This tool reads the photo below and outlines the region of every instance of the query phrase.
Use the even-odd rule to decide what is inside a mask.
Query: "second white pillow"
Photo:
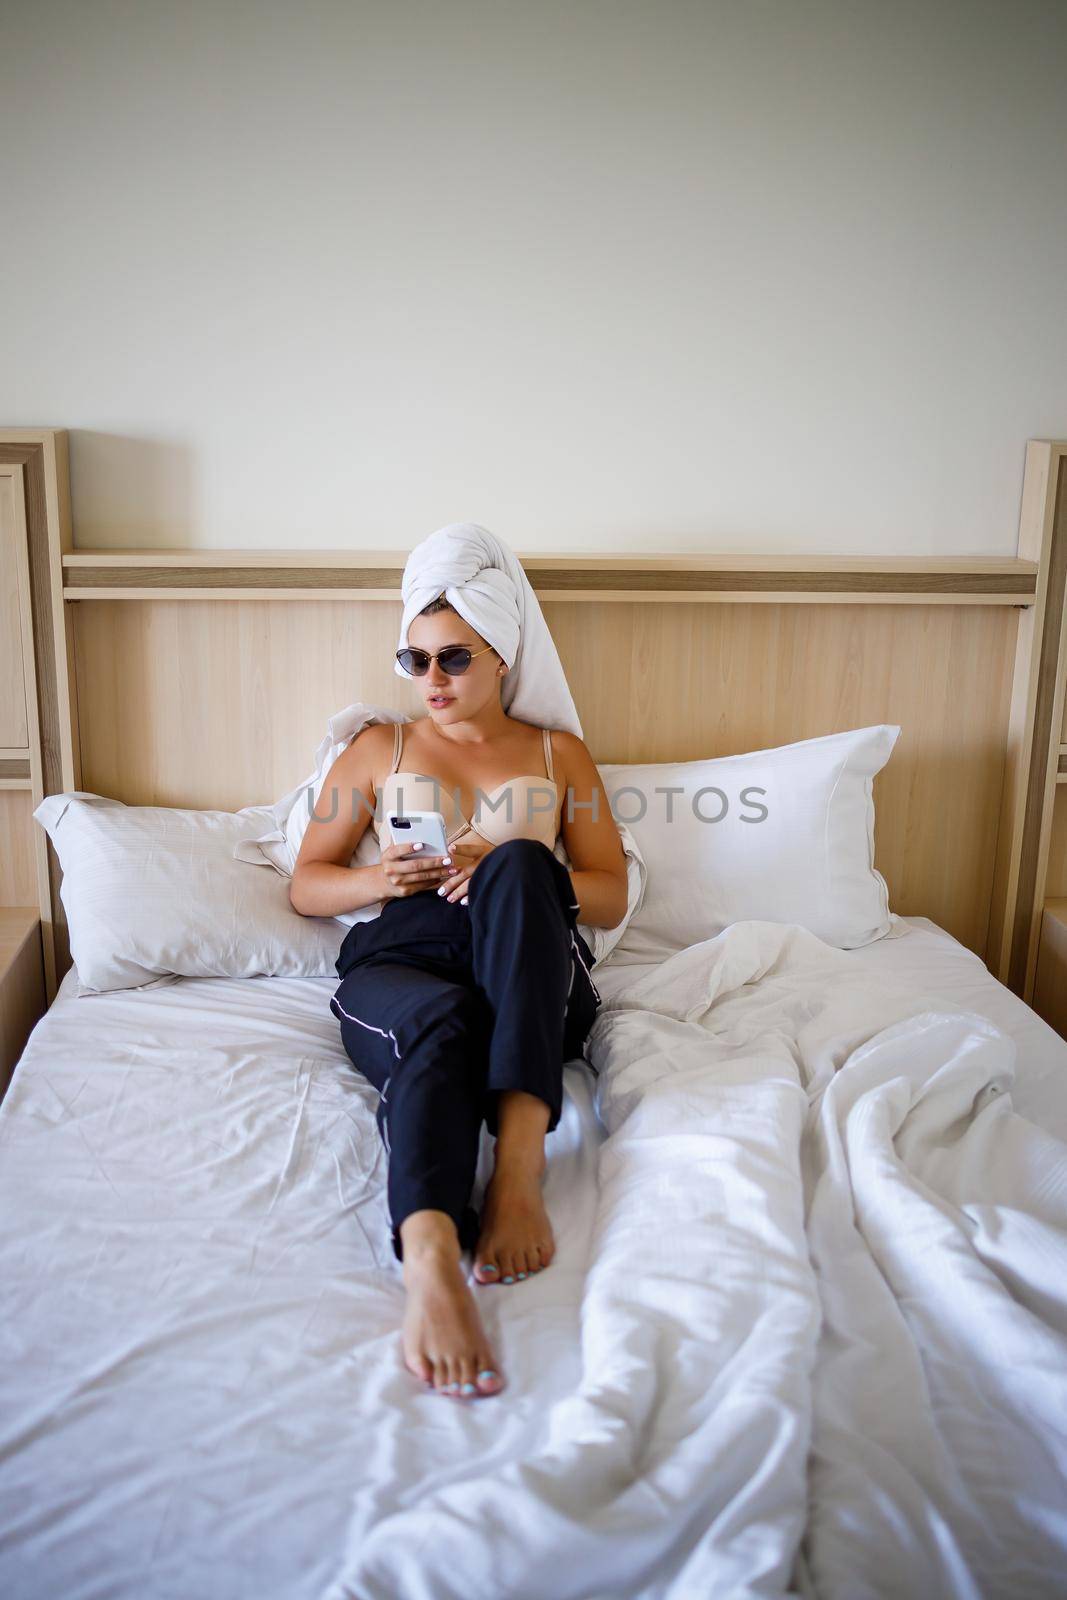
[[[886,765],[900,732],[899,725],[877,725],[762,751],[690,762],[601,765],[600,770],[615,818],[626,822],[644,858],[648,878],[642,904],[619,941],[612,963],[651,961],[715,935],[735,921],[752,919],[799,924],[838,949],[858,948],[885,936],[891,927],[887,885],[874,864],[873,777]]]

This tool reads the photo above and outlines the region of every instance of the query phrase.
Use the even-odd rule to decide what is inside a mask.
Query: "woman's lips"
[[[445,704],[450,703],[454,697],[444,696],[432,696],[428,698],[428,703],[432,705],[439,706]]]

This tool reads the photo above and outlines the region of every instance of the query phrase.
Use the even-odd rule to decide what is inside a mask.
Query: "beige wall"
[[[1066,7],[1061,1],[895,0],[379,0],[214,0],[1,0],[0,132],[4,153],[2,424],[69,428],[76,544],[405,548],[445,521],[481,520],[519,550],[642,549],[1013,554],[1026,438],[1067,435]]]

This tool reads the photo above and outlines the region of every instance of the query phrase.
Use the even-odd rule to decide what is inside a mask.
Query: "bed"
[[[523,1284],[475,1289],[508,1382],[501,1396],[466,1403],[424,1390],[399,1356],[403,1281],[391,1247],[374,1092],[351,1067],[329,1006],[342,927],[294,929],[283,880],[291,814],[261,801],[290,790],[329,716],[316,764],[337,754],[338,706],[404,704],[393,669],[400,572],[396,551],[76,550],[61,430],[9,430],[0,437],[0,569],[13,558],[19,617],[14,731],[0,753],[0,901],[39,910],[47,1000],[0,1108],[0,1277],[5,1293],[0,1410],[0,1592],[25,1600],[273,1600],[704,1600],[708,1596],[1036,1600],[1065,1592],[1067,1546],[1067,1045],[1032,1009],[1044,897],[1067,892],[1067,441],[1028,441],[1016,559],[542,554],[523,559],[556,641],[593,756],[613,783],[675,763],[742,793],[708,768],[832,740],[882,745],[851,823],[866,889],[836,905],[804,872],[829,834],[815,814],[792,865],[769,849],[770,828],[707,857],[643,834],[649,889],[631,933],[593,969],[602,1004],[581,1064],[567,1067],[565,1114],[549,1143],[546,1194],[558,1247],[550,1269]],[[34,819],[77,796],[83,843],[113,825],[137,870],[118,883],[114,850],[61,853]],[[245,820],[267,864],[226,899],[232,844]],[[190,920],[176,945],[152,947],[157,908],[178,893]],[[149,885],[164,833],[186,869]],[[475,1199],[490,1174],[491,1142],[484,1134]],[[862,818],[877,796],[877,857]]]
[[[185,979],[160,988],[76,998],[72,971],[33,1034],[0,1112],[3,1334],[0,1581],[7,1596],[134,1597],[567,1596],[1054,1594],[1067,1564],[1067,1045],[958,942],[925,918],[894,918],[893,936],[857,951],[834,951],[801,929],[751,921],[661,963],[598,968],[603,1005],[588,1050],[599,1076],[569,1065],[565,1114],[550,1144],[546,1196],[559,1246],[552,1268],[522,1286],[476,1290],[513,1393],[463,1406],[423,1390],[399,1359],[402,1282],[391,1254],[374,1099],[339,1045],[328,979]],[[858,1103],[826,1113],[828,1093],[864,1073]],[[892,1259],[893,1223],[907,1213],[912,1250]],[[837,1151],[824,1149],[827,1125],[844,1131]]]

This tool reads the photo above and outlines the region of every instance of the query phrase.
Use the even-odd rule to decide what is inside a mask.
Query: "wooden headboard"
[[[685,759],[755,750],[886,720],[903,729],[889,767],[876,781],[877,857],[897,913],[927,915],[985,958],[994,974],[1029,999],[1044,895],[1066,893],[1067,727],[1064,723],[1064,605],[1067,576],[1067,440],[1028,442],[1017,558],[855,560],[849,557],[520,555],[558,645],[593,758],[605,762]],[[133,803],[227,808],[272,800],[305,777],[329,715],[357,698],[422,714],[411,687],[393,673],[403,558],[395,552],[75,550],[72,543],[65,434],[53,429],[0,433],[0,554],[10,587],[0,722],[0,833],[5,841],[0,900],[41,904],[50,999],[69,961],[56,858],[30,813],[44,794],[82,788]]]

